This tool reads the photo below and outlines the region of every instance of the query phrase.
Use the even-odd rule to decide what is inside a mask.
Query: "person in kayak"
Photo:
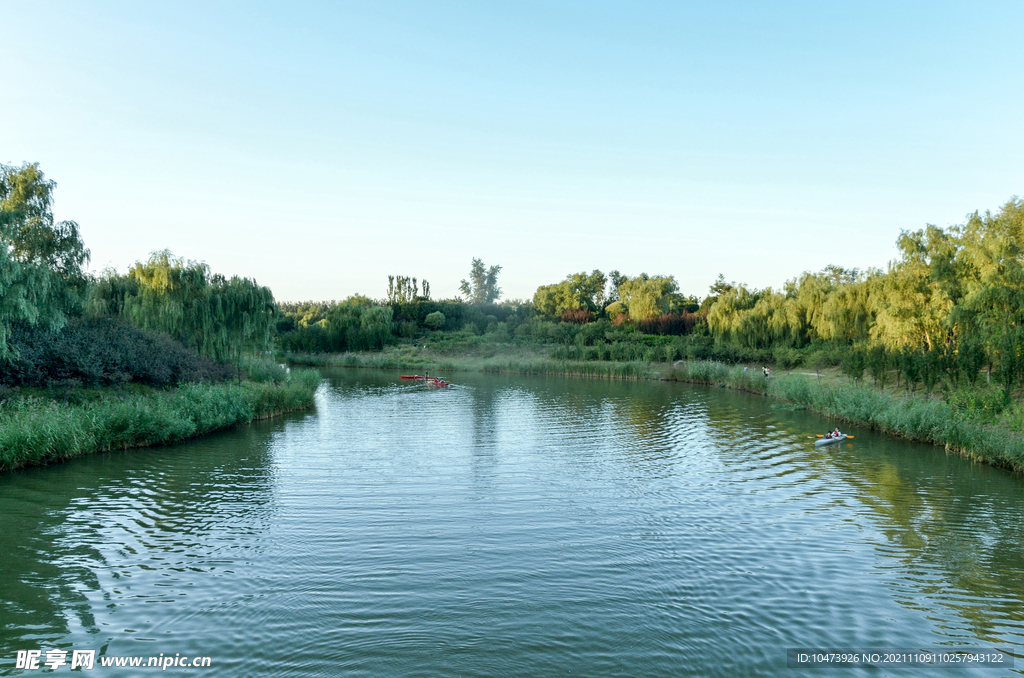
[[[839,430],[837,426],[833,432],[832,432],[825,437],[830,438],[837,438],[841,436],[842,435]]]

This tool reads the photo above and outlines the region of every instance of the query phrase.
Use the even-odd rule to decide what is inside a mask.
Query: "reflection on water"
[[[843,445],[816,449],[808,437],[830,425],[817,415],[775,408],[763,397],[687,385],[469,375],[443,391],[400,382],[390,372],[338,371],[320,392],[316,411],[229,431],[181,446],[104,455],[0,477],[0,672],[12,673],[16,649],[96,649],[108,655],[207,654],[219,675],[792,675],[785,667],[785,647],[1011,646],[1022,643],[1024,486],[1019,477],[863,431]]]

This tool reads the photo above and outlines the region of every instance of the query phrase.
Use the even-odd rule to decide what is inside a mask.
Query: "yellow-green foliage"
[[[95,316],[121,316],[142,329],[164,332],[204,355],[219,360],[233,359],[237,362],[244,351],[264,350],[269,344],[276,308],[272,292],[251,279],[212,274],[207,264],[175,257],[167,250],[155,253],[145,262],[137,262],[125,277],[109,271],[92,288],[87,309]]]
[[[897,241],[900,257],[889,265],[887,272],[847,270],[834,266],[787,283],[783,292],[720,285],[719,293],[708,309],[707,325],[717,342],[763,349],[827,342],[869,353],[876,349],[885,352],[901,371],[914,365],[898,357],[919,353],[924,364],[923,378],[932,382],[941,373],[955,386],[960,379],[974,380],[980,366],[990,366],[999,384],[1008,392],[1024,382],[1024,199],[1012,198],[996,213],[972,214],[965,224],[944,229],[933,226],[901,234]]]
[[[623,277],[617,288],[620,299],[627,309],[630,319],[634,321],[646,320],[670,312],[673,308],[673,303],[679,299],[679,288],[673,276],[650,276],[643,273],[633,278]]]
[[[603,306],[607,277],[599,270],[594,270],[590,275],[583,272],[569,275],[564,281],[551,285],[545,285],[538,288],[533,298],[534,307],[538,313],[548,316],[561,316],[565,311],[573,309],[583,309],[596,313],[600,312]]]

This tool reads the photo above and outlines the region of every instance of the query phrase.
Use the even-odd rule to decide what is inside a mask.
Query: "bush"
[[[680,314],[666,314],[646,320],[639,321],[637,325],[641,332],[645,334],[678,336],[689,334],[697,323],[699,316],[684,311]]]
[[[240,362],[240,367],[246,378],[250,381],[261,383],[280,383],[286,380],[288,375],[286,370],[282,366],[276,362],[267,358],[243,358]]]
[[[968,389],[959,389],[948,391],[945,395],[945,400],[959,412],[975,416],[983,420],[989,421],[993,419],[1011,404],[1011,398],[1003,389],[990,387],[975,387]]]
[[[566,323],[582,324],[586,324],[593,321],[593,315],[590,310],[582,309],[568,309],[562,313],[561,320]]]
[[[423,323],[428,327],[434,330],[439,330],[445,325],[446,319],[445,315],[440,311],[434,311],[426,316]]]
[[[804,358],[803,354],[795,348],[780,347],[773,349],[772,354],[775,362],[778,367],[785,370],[789,370],[799,365],[803,362]]]
[[[154,386],[169,386],[184,382],[217,382],[230,378],[233,373],[231,368],[201,356],[165,335],[139,329],[112,318],[94,319],[79,318],[71,320],[60,332],[51,332],[40,328],[18,327],[12,333],[12,342],[19,354],[0,373],[0,382],[11,385],[40,386],[73,382],[85,386],[99,386],[138,383]]]

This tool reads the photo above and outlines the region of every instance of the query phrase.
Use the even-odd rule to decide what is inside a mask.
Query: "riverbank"
[[[74,392],[74,398],[60,400],[31,394],[10,398],[0,406],[0,471],[64,460],[97,452],[168,444],[309,406],[321,379],[316,370],[295,370],[284,379],[211,384],[198,383],[184,384],[171,389],[126,390],[109,388]]]
[[[296,366],[396,369],[435,373],[442,372],[474,372],[607,378],[640,380],[662,378],[666,366],[638,360],[630,361],[584,361],[556,359],[537,349],[513,345],[492,345],[474,351],[454,354],[433,349],[407,346],[388,348],[382,351],[338,354],[284,354],[278,357]]]
[[[509,345],[507,354],[502,354],[501,347],[492,346],[483,351],[460,355],[447,355],[425,348],[404,346],[370,353],[288,355],[286,359],[297,364],[340,367],[360,367],[438,372],[477,372],[627,379],[664,379],[721,386],[772,397],[795,406],[814,411],[835,419],[910,440],[942,446],[947,452],[1018,472],[1024,472],[1024,435],[1005,419],[996,424],[984,411],[967,410],[925,393],[905,393],[896,388],[881,390],[832,373],[823,380],[812,374],[780,374],[775,370],[767,381],[757,367],[731,366],[710,361],[677,361],[673,364],[630,362],[557,360],[535,351]]]
[[[774,397],[785,402],[843,421],[907,439],[943,446],[947,452],[958,454],[976,461],[1006,468],[1018,472],[1024,472],[1024,437],[1018,431],[984,422],[982,415],[969,413],[954,405],[926,394],[900,393],[852,383],[852,380],[827,380],[823,382],[809,375],[793,374],[774,376],[766,380],[759,371],[704,361],[680,361],[674,365],[669,377],[680,381],[720,385]]]

